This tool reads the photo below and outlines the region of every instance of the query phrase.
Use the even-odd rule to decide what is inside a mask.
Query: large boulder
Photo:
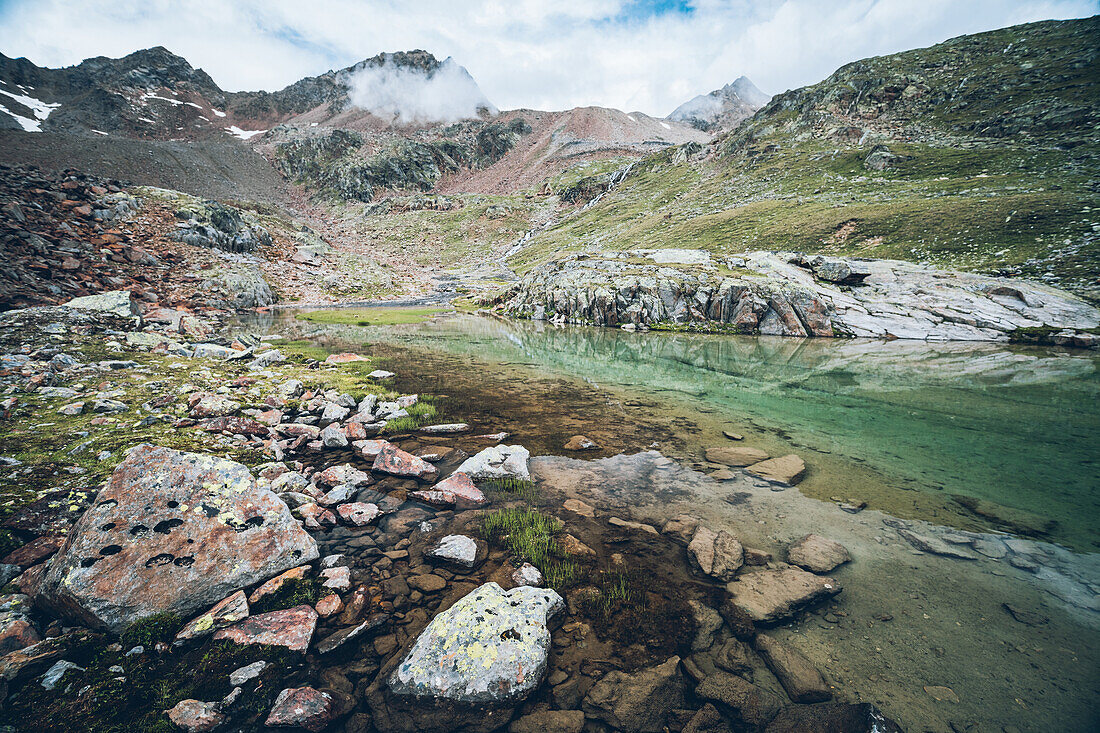
[[[131,291],[125,290],[116,290],[72,299],[65,303],[64,307],[82,310],[105,312],[127,317],[138,316],[140,312],[132,297]]]
[[[629,674],[617,670],[608,673],[593,686],[583,701],[582,708],[588,717],[603,720],[615,729],[632,733],[657,733],[665,729],[666,720],[670,711],[683,706],[683,680],[680,671],[680,658],[675,656],[657,666]]]
[[[565,607],[556,591],[525,586],[506,591],[491,581],[474,590],[438,616],[422,633],[390,674],[379,674],[379,681],[367,695],[379,730],[398,731],[491,731],[507,723],[513,711],[544,679],[551,637],[547,622]]]
[[[271,490],[259,488],[246,466],[225,459],[144,444],[135,447],[118,467],[94,503],[74,526],[46,574],[36,601],[56,614],[96,627],[119,631],[136,620],[158,612],[174,612],[187,618],[242,589],[319,557],[315,541],[296,523],[288,508]]]

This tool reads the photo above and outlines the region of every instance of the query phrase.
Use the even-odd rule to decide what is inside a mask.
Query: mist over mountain
[[[760,90],[746,76],[741,76],[730,84],[704,95],[699,95],[679,106],[669,115],[668,119],[685,123],[707,132],[727,131],[752,115],[770,101],[771,97]]]

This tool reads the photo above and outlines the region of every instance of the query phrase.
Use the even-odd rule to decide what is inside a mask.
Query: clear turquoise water
[[[864,342],[660,333],[631,333],[610,329],[564,327],[461,315],[409,327],[362,330],[364,341],[379,340],[499,362],[521,363],[539,372],[583,379],[605,386],[624,388],[714,413],[717,418],[784,435],[790,443],[862,462],[904,489],[970,495],[1058,520],[1057,537],[1081,549],[1100,548],[1097,529],[1100,519],[1100,356],[1087,352],[987,344],[902,342]]]

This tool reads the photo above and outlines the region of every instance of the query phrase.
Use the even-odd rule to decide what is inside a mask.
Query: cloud
[[[278,89],[305,76],[347,66],[383,51],[426,49],[440,58],[450,56],[469,70],[488,98],[501,108],[561,109],[581,105],[600,105],[664,115],[687,99],[720,87],[744,73],[769,95],[821,80],[841,64],[860,58],[930,45],[954,36],[1036,20],[1087,16],[1100,11],[1097,0],[797,0],[596,0],[569,3],[534,0],[314,0],[84,0],[78,9],[66,0],[9,0],[0,3],[0,50],[10,56],[26,56],[40,65],[69,65],[93,55],[117,55],[160,44],[186,57],[226,89]]]
[[[459,65],[448,57],[436,69],[428,71],[399,66],[386,59],[382,65],[368,65],[358,69],[345,79],[351,89],[350,96],[353,105],[372,112],[382,118],[401,124],[416,122],[450,122],[475,117],[484,109],[493,114],[496,110],[482,92],[473,78]]]

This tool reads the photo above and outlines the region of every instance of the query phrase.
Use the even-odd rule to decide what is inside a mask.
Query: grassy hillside
[[[742,126],[696,157],[674,150],[657,154],[634,168],[629,178],[592,208],[565,217],[509,261],[521,273],[565,250],[699,247],[721,255],[762,248],[906,259],[949,267],[1039,278],[1096,298],[1100,256],[1096,233],[1100,230],[1100,147],[1096,132],[1100,119],[1100,90],[1095,39],[1100,36],[1100,21],[1088,20],[1031,24],[953,40],[935,47],[861,61],[844,67],[820,84],[780,95]]]

